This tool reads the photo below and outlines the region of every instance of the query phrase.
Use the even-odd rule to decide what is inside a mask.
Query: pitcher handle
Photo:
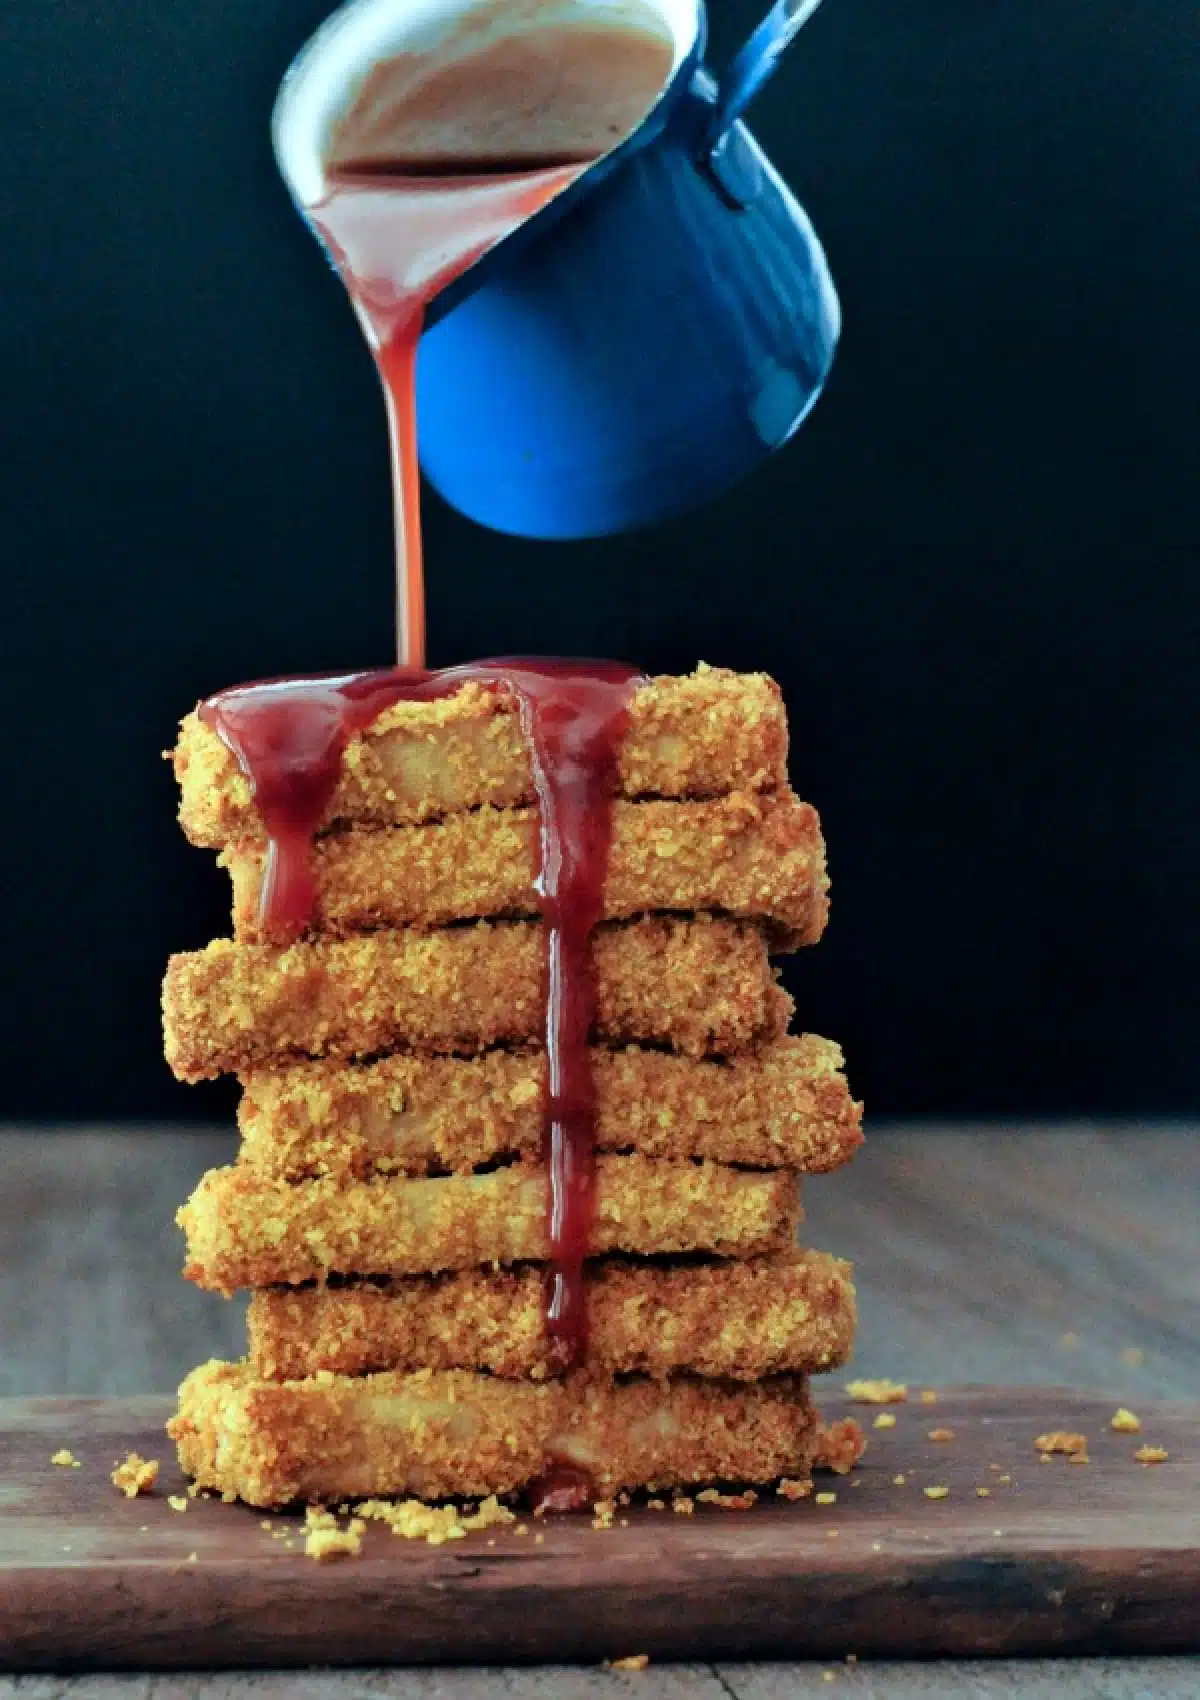
[[[734,58],[723,80],[708,134],[708,151],[711,156],[719,151],[728,133],[772,74],[782,54],[819,6],[822,0],[777,0]]]

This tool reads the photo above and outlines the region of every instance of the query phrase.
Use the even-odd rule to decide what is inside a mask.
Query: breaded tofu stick
[[[207,1289],[229,1294],[237,1288],[299,1283],[332,1275],[411,1275],[548,1258],[548,1173],[538,1165],[521,1164],[483,1174],[426,1179],[384,1178],[343,1186],[326,1180],[284,1185],[243,1164],[207,1172],[176,1218],[187,1238],[186,1277]],[[779,1249],[791,1241],[799,1218],[797,1182],[789,1173],[741,1171],[715,1164],[672,1163],[635,1156],[605,1156],[597,1160],[595,1217],[588,1250],[592,1253],[670,1254],[699,1251],[743,1258]]]
[[[590,1265],[587,1278],[588,1368],[606,1374],[644,1373],[659,1378],[682,1372],[749,1382],[778,1373],[817,1373],[841,1366],[851,1351],[856,1313],[850,1266],[821,1252],[793,1250],[752,1260],[670,1265],[609,1260]],[[295,1380],[323,1371],[349,1375],[420,1368],[481,1370],[508,1379],[543,1379],[557,1372],[546,1342],[544,1271],[527,1267],[513,1271],[473,1271],[389,1283],[256,1291],[249,1308],[249,1361],[256,1374],[270,1380]]]
[[[295,1181],[325,1176],[366,1179],[375,1174],[467,1171],[503,1158],[536,1157],[541,1147],[545,1053],[490,1051],[474,1058],[395,1055],[367,1064],[309,1061],[244,1073],[239,1115],[243,1160],[277,1179]],[[648,1157],[709,1159],[752,1167],[826,1173],[849,1161],[862,1143],[861,1107],[850,1095],[838,1046],[813,1034],[782,1038],[758,1051],[724,1061],[698,1060],[635,1047],[614,1051],[596,1047],[591,1058],[597,1096],[596,1147],[602,1151],[634,1150]]]
[[[515,1493],[563,1461],[587,1472],[598,1495],[651,1484],[660,1489],[726,1481],[763,1483],[782,1476],[808,1480],[816,1421],[804,1378],[781,1376],[751,1385],[680,1377],[664,1383],[641,1378],[619,1383],[578,1375],[565,1381],[513,1382],[457,1371],[277,1382],[258,1380],[247,1367],[213,1361],[192,1372],[180,1389],[178,1413],[167,1426],[185,1472],[201,1486],[268,1508],[300,1501],[328,1503],[363,1497],[416,1495],[426,1499]]]
[[[473,683],[440,702],[396,705],[382,714],[346,748],[341,778],[323,825],[364,821],[378,825],[410,824],[486,804],[508,807],[535,801],[529,759],[512,694]],[[629,730],[618,762],[618,790],[623,796],[709,797],[736,790],[770,790],[786,784],[787,727],[779,688],[768,676],[701,667],[692,676],[655,678],[633,694]],[[263,835],[248,783],[219,736],[193,713],[185,717],[172,758],[182,796],[179,820],[192,843],[217,848],[234,841]]]
[[[196,1080],[295,1055],[369,1056],[407,1045],[441,1052],[476,1051],[497,1044],[540,1041],[545,1016],[541,924],[518,920],[428,932],[385,932],[342,941],[321,939],[282,949],[217,940],[202,951],[171,958],[162,992],[167,1061],[180,1079]],[[691,921],[653,917],[599,929],[592,942],[598,994],[598,1037],[605,1040],[664,1043],[687,1055],[734,1053],[784,1032],[792,1002],[773,979],[764,939],[753,925],[703,916]]]
[[[710,909],[770,924],[775,950],[817,943],[829,911],[824,849],[817,812],[786,790],[766,795],[748,792],[705,802],[617,802],[603,913],[611,921],[655,911],[686,913]],[[318,901],[310,929],[339,935],[377,928],[540,913],[534,883],[538,870],[538,818],[535,809],[488,809],[448,816],[440,822],[395,829],[357,829],[326,835],[313,846]],[[233,880],[235,937],[252,943],[265,938],[259,923],[259,896],[266,853],[262,844],[243,841],[226,847],[220,858]]]

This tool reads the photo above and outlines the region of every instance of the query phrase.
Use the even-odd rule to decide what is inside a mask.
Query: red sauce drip
[[[550,162],[533,169],[489,165],[486,171],[463,170],[417,175],[404,171],[342,169],[329,173],[324,200],[307,210],[324,239],[352,299],[378,367],[386,398],[392,451],[397,560],[397,656],[402,667],[425,667],[425,606],[421,535],[419,467],[416,438],[415,369],[417,347],[427,304],[490,249],[536,213],[587,168],[587,160]]]
[[[587,1472],[563,1460],[555,1462],[543,1477],[533,1484],[529,1491],[532,1511],[536,1515],[567,1513],[587,1509],[595,1502],[597,1495],[595,1485]]]
[[[298,937],[312,920],[315,892],[310,846],[332,803],[347,742],[393,703],[443,699],[471,680],[513,693],[529,751],[540,820],[538,891],[544,923],[547,1084],[544,1118],[551,1256],[546,1299],[546,1322],[556,1364],[562,1371],[578,1366],[586,1357],[587,1325],[583,1268],[593,1220],[595,1096],[588,1043],[594,1023],[596,996],[589,941],[602,913],[618,755],[628,723],[629,699],[641,675],[622,663],[520,659],[478,662],[434,672],[399,669],[344,676],[267,682],[223,691],[201,705],[200,714],[230,749],[247,779],[270,841],[260,916],[267,936],[283,944]]]

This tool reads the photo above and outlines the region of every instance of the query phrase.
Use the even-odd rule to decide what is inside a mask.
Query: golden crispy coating
[[[707,802],[617,802],[604,906],[605,917],[617,920],[648,912],[716,910],[770,924],[776,950],[817,943],[829,911],[824,849],[816,811],[786,791],[770,794],[744,792]],[[439,925],[456,920],[537,914],[538,820],[535,809],[488,809],[448,816],[440,822],[394,829],[352,829],[319,838],[312,853],[319,895],[311,930],[338,934],[413,924]],[[258,843],[242,841],[227,847],[220,856],[233,881],[235,936],[252,943],[263,939],[257,911],[266,850]]]
[[[322,1061],[262,1068],[242,1076],[244,1092],[238,1112],[243,1141],[242,1159],[278,1178],[293,1181],[326,1176],[366,1179],[375,1174],[468,1170],[503,1158],[536,1156],[541,1148],[545,1054],[491,1051],[474,1058],[397,1055],[364,1065]],[[761,1168],[787,1167],[802,1173],[826,1173],[849,1161],[861,1143],[861,1106],[851,1098],[837,1045],[812,1035],[783,1038],[753,1053],[723,1061],[698,1060],[635,1047],[614,1051],[597,1047],[591,1056],[598,1101],[597,1148],[602,1151],[635,1150],[651,1158],[703,1158]]]
[[[615,1261],[591,1265],[587,1281],[588,1368],[606,1374],[646,1373],[657,1378],[680,1372],[744,1381],[784,1372],[817,1373],[841,1366],[850,1354],[855,1322],[855,1299],[849,1265],[820,1252],[790,1251],[745,1262],[667,1264]],[[373,1285],[260,1290],[252,1296],[249,1314],[250,1363],[256,1374],[271,1380],[299,1380],[322,1370],[346,1374],[425,1368],[479,1370],[510,1379],[544,1379],[556,1372],[546,1345],[544,1272],[525,1266],[517,1271],[473,1271]]]
[[[535,801],[528,754],[518,723],[516,701],[507,693],[468,683],[455,697],[428,704],[397,704],[346,747],[342,776],[323,825],[354,821],[385,825],[408,824],[483,805],[514,806]],[[707,797],[735,790],[768,790],[786,784],[787,729],[779,687],[763,674],[742,675],[702,666],[691,676],[655,678],[633,695],[630,728],[619,760],[618,783],[622,796]],[[172,759],[182,795],[179,820],[192,843],[213,847],[262,834],[247,782],[220,738],[193,713],[184,719]]]
[[[427,1179],[385,1178],[346,1185],[321,1180],[288,1187],[243,1164],[207,1173],[177,1217],[188,1243],[185,1276],[208,1289],[228,1293],[238,1288],[300,1283],[334,1274],[411,1275],[543,1259],[549,1256],[546,1170],[521,1164],[484,1174]],[[634,1156],[607,1156],[597,1160],[595,1217],[589,1249],[595,1255],[616,1252],[647,1254],[701,1251],[742,1258],[780,1248],[791,1240],[798,1218],[797,1185],[790,1173],[740,1171],[714,1164],[671,1163]]]
[[[724,1480],[766,1482],[782,1475],[803,1481],[809,1475],[815,1420],[806,1384],[801,1377],[780,1376],[752,1385],[680,1377],[664,1383],[640,1378],[621,1383],[580,1375],[564,1381],[513,1382],[457,1371],[382,1374],[361,1378],[327,1376],[283,1383],[258,1380],[245,1366],[212,1362],[194,1371],[181,1386],[179,1411],[168,1426],[184,1470],[203,1487],[235,1495],[259,1507],[412,1494],[428,1498],[512,1493],[531,1483],[562,1459],[588,1472],[599,1495],[646,1485],[665,1488]]]
[[[171,958],[162,994],[167,1061],[180,1079],[196,1080],[294,1054],[352,1056],[383,1052],[404,1044],[436,1051],[473,1051],[498,1043],[526,1043],[540,1039],[545,1021],[541,923],[522,921],[478,924],[426,933],[406,929],[343,940],[320,939],[283,949],[216,940],[203,951]],[[792,1003],[773,978],[762,933],[749,924],[701,916],[692,921],[654,917],[601,928],[593,939],[600,1037],[609,1040],[662,1042],[690,1055],[735,1052],[783,1032]]]

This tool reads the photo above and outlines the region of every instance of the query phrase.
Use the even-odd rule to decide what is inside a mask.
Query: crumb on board
[[[893,1485],[900,1486],[906,1485],[907,1479],[906,1474],[900,1473],[892,1478]]]
[[[684,1515],[693,1515],[695,1501],[689,1496],[677,1494],[672,1499],[672,1511],[677,1514]]]
[[[836,1492],[828,1491],[818,1492],[815,1496],[815,1502],[817,1505],[826,1506],[836,1503],[838,1497]]]
[[[796,1502],[809,1496],[812,1492],[813,1485],[811,1481],[785,1477],[780,1480],[776,1490],[777,1495],[791,1502]]]
[[[645,1671],[651,1662],[648,1654],[638,1654],[615,1659],[603,1661],[603,1668],[615,1671],[638,1672]]]
[[[855,1402],[876,1405],[881,1405],[906,1402],[908,1398],[908,1389],[906,1384],[895,1382],[887,1378],[856,1379],[845,1385],[846,1395]]]
[[[1111,1420],[1111,1427],[1114,1431],[1122,1433],[1139,1433],[1141,1428],[1141,1421],[1134,1412],[1122,1406],[1115,1411]]]
[[[306,1533],[304,1550],[307,1556],[319,1562],[325,1562],[344,1557],[356,1557],[360,1555],[362,1544],[362,1526],[360,1521],[358,1528],[353,1523],[345,1528],[320,1526],[309,1528]]]
[[[938,1401],[938,1393],[934,1390],[929,1388],[920,1390],[919,1397],[919,1402],[924,1405],[935,1405]]]
[[[1080,1337],[1077,1333],[1068,1331],[1063,1333],[1060,1337],[1059,1343],[1061,1348],[1068,1351],[1077,1349],[1080,1343]]]
[[[158,1460],[148,1460],[131,1451],[122,1462],[116,1465],[111,1476],[112,1483],[129,1499],[150,1491],[157,1482],[160,1467]]]
[[[725,1494],[714,1488],[707,1488],[696,1495],[698,1503],[717,1505],[719,1509],[732,1510],[747,1510],[757,1503],[758,1494],[751,1488],[739,1493]]]
[[[1035,1449],[1042,1455],[1043,1461],[1056,1454],[1072,1457],[1087,1455],[1088,1443],[1085,1434],[1073,1431],[1051,1431],[1037,1437],[1034,1442]]]
[[[955,1439],[955,1431],[947,1427],[941,1427],[928,1430],[928,1438],[931,1442],[940,1443],[948,1442]]]
[[[187,1556],[185,1562],[190,1563],[194,1563],[198,1562],[198,1551],[192,1551]]]
[[[930,1486],[926,1486],[923,1490],[924,1495],[931,1500],[941,1500],[948,1497],[950,1491],[948,1486],[942,1485],[934,1485]]]
[[[167,1497],[167,1503],[170,1509],[178,1513],[187,1512],[189,1501],[184,1495],[172,1495]]]
[[[1156,1465],[1167,1461],[1169,1456],[1168,1450],[1160,1446],[1144,1445],[1134,1453],[1135,1460],[1144,1465]]]
[[[975,1491],[977,1497],[983,1498],[990,1497],[990,1488],[981,1485],[976,1487]]]
[[[666,1509],[666,1503],[662,1498],[656,1497],[650,1497],[647,1502],[648,1510],[661,1511]]]
[[[614,1499],[596,1500],[593,1506],[593,1513],[592,1528],[599,1530],[608,1530],[613,1527],[615,1519],[616,1503]]]
[[[897,1420],[895,1414],[889,1411],[881,1411],[874,1419],[872,1426],[876,1429],[890,1429],[896,1427]]]
[[[55,1452],[51,1457],[50,1461],[52,1465],[64,1468],[81,1468],[81,1461],[77,1459],[69,1449],[64,1448]]]

